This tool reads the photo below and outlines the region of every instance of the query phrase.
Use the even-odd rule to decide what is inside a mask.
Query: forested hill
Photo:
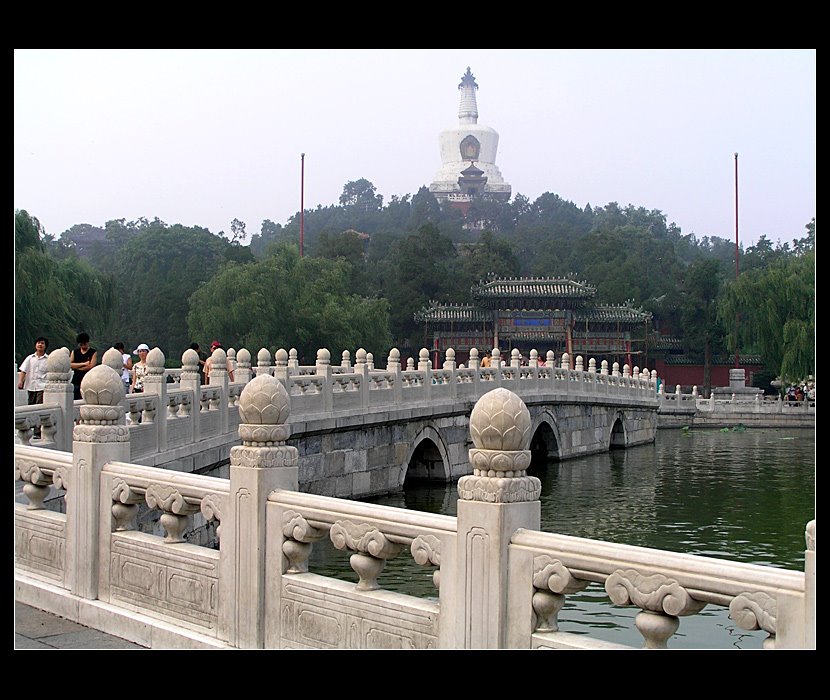
[[[424,338],[412,315],[430,301],[469,302],[471,286],[491,273],[504,276],[558,276],[573,274],[596,287],[598,303],[629,302],[652,312],[658,329],[684,338],[684,348],[689,354],[728,350],[733,324],[727,316],[740,306],[746,319],[752,314],[750,295],[762,293],[764,285],[803,284],[781,296],[791,308],[776,308],[772,317],[783,326],[791,320],[790,335],[810,339],[814,334],[814,220],[806,224],[806,235],[775,247],[763,236],[756,245],[740,252],[741,286],[735,283],[735,242],[713,236],[685,235],[660,212],[630,205],[580,206],[547,192],[533,202],[518,193],[510,203],[475,200],[465,220],[457,210],[441,206],[426,188],[385,203],[370,181],[346,183],[339,204],[303,212],[303,257],[299,255],[299,212],[284,225],[265,220],[249,242],[244,221],[232,220],[231,235],[149,219],[108,221],[103,228],[80,223],[57,237],[42,230],[34,212],[16,211],[16,361],[29,353],[36,335],[48,335],[51,347],[73,347],[76,332],[89,331],[94,346],[106,349],[119,339],[130,348],[141,342],[160,347],[174,363],[194,339],[205,348],[217,337],[228,347],[266,348],[293,347],[310,362],[319,346],[338,351],[363,347],[378,354],[393,346],[417,352]],[[746,327],[742,347],[762,350],[763,340]],[[784,350],[763,349],[779,371]]]

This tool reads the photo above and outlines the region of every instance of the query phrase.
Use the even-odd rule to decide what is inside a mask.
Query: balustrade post
[[[453,348],[448,348],[445,353],[445,360],[443,364],[443,369],[451,371],[450,384],[450,395],[453,399],[457,397],[458,393],[456,373],[457,368],[455,358],[455,352]]]
[[[530,354],[529,362],[529,366],[534,367],[538,367],[541,363],[539,359],[538,351],[535,349],[531,349]]]
[[[520,351],[516,348],[512,348],[511,355],[510,366],[514,368],[519,368],[521,364],[520,355]]]
[[[298,354],[296,348],[290,348],[288,354],[288,367],[291,368],[296,369],[299,367]],[[289,374],[293,374],[292,373],[289,369]]]
[[[279,380],[290,394],[289,378],[291,374],[291,368],[289,356],[285,349],[279,348],[276,352],[274,358],[274,363],[272,376]]]
[[[144,380],[144,396],[158,396],[156,407],[155,427],[157,438],[157,448],[159,452],[167,449],[167,416],[168,409],[167,386],[165,375],[165,356],[158,347],[154,347],[148,354],[146,359],[147,371]],[[213,368],[210,376],[213,378]],[[225,408],[225,416],[228,413]],[[223,432],[227,432],[226,426]]]
[[[126,424],[124,408],[121,403],[126,392],[120,374],[107,365],[100,364],[90,370],[82,380],[81,391],[84,402],[80,408],[80,423],[74,427],[72,448],[73,466],[70,474],[59,474],[67,493],[66,504],[67,525],[66,546],[66,582],[71,593],[86,599],[98,598],[99,568],[110,564],[99,560],[100,529],[109,530],[112,501],[108,498],[101,502],[100,485],[102,468],[110,461],[130,461],[129,429]],[[105,528],[101,528],[102,518],[107,519]]]
[[[74,419],[74,390],[70,380],[70,351],[64,347],[50,353],[47,360],[47,379],[44,391],[43,401],[44,405],[55,404],[60,407],[60,414],[56,431],[54,436],[55,448],[61,451],[68,452],[72,450]]]
[[[387,372],[393,375],[393,395],[395,405],[400,405],[402,401],[402,383],[401,368],[400,351],[396,348],[392,348],[389,353],[387,360]]]
[[[186,349],[182,356],[182,372],[179,384],[181,388],[190,392],[192,397],[191,402],[190,415],[192,442],[199,441],[201,434],[200,422],[201,406],[201,376],[199,372],[199,355],[194,349]]]
[[[479,395],[480,381],[480,360],[477,348],[471,348],[469,352],[468,366],[472,370],[473,396],[478,397]]]
[[[331,378],[332,374],[330,360],[331,357],[329,349],[322,348],[317,350],[315,370],[316,376],[322,377],[323,385],[320,389],[323,393],[324,410],[328,412],[333,411],[333,388]],[[348,353],[348,351],[344,351],[344,355]]]
[[[298,491],[298,450],[286,444],[291,429],[286,423],[289,413],[289,396],[283,385],[274,377],[264,374],[249,382],[241,392],[239,404],[240,421],[239,436],[243,445],[230,448],[230,488],[227,506],[227,514],[223,513],[220,552],[221,580],[225,591],[219,601],[219,628],[232,646],[244,649],[260,649],[264,647],[267,620],[280,625],[281,611],[278,604],[273,610],[266,611],[267,561],[270,556],[283,560],[281,551],[269,552],[266,542],[278,543],[281,539],[275,525],[267,520],[267,496],[275,489]],[[272,567],[272,574],[278,578],[280,571]]]
[[[221,395],[219,404],[220,418],[219,432],[224,435],[229,432],[228,408],[229,390],[229,378],[227,368],[227,357],[225,351],[221,348],[216,348],[211,356],[211,363],[209,381],[209,386],[219,386]]]
[[[805,532],[806,546],[805,559],[805,648],[816,649],[816,521],[814,519],[807,524]]]
[[[257,352],[257,365],[255,370],[253,370],[254,377],[263,375],[264,374],[272,374],[271,354],[269,350],[263,347]],[[287,359],[287,352],[285,356]]]
[[[359,387],[361,398],[361,405],[364,411],[368,409],[369,403],[369,370],[367,360],[367,353],[364,348],[360,348],[356,351],[354,373],[360,377],[360,383]]]
[[[237,364],[234,373],[234,381],[246,384],[252,379],[251,354],[246,348],[241,348],[237,354]]]
[[[501,386],[503,377],[502,378],[503,365],[500,351],[498,347],[493,347],[491,354],[491,369],[494,369],[492,388],[497,388]]]
[[[429,355],[428,349],[422,348],[419,352],[418,370],[424,373],[424,399],[428,401],[431,399],[432,393],[432,385],[433,381],[432,364]]]
[[[518,528],[540,529],[540,503],[541,483],[538,478],[525,474],[530,462],[531,419],[526,405],[516,394],[504,388],[496,388],[478,400],[470,416],[470,434],[474,447],[469,452],[473,474],[461,478],[458,483],[456,567],[452,595],[455,600],[455,647],[467,649],[509,648],[508,634],[521,627],[520,623],[509,624],[511,620],[527,619],[532,591],[530,586],[509,586],[508,546],[512,536]],[[446,583],[442,580],[442,598]]]
[[[351,371],[350,353],[347,349],[342,352],[341,368],[346,371]]]

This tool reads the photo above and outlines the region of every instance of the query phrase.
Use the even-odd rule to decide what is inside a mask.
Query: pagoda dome
[[[461,193],[458,181],[460,175],[475,163],[486,180],[485,193],[494,195],[506,202],[511,196],[511,187],[504,180],[495,162],[498,147],[499,135],[493,128],[478,123],[478,112],[475,92],[478,88],[469,66],[458,87],[460,94],[460,100],[457,126],[446,129],[439,134],[439,146],[442,164],[428,189],[439,199],[447,199],[452,195]]]

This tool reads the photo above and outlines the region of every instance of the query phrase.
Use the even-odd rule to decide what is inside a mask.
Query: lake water
[[[530,471],[542,481],[541,520],[543,531],[804,571],[805,524],[815,517],[815,431],[804,429],[748,429],[742,432],[711,429],[689,430],[660,430],[653,444],[545,465]],[[580,593],[568,596],[559,617],[560,629],[639,647],[643,639],[633,624],[638,608],[613,606],[601,585],[593,584]],[[709,605],[695,616],[681,618],[678,632],[668,642],[670,648],[711,649],[760,649],[766,633],[741,630],[729,618],[727,609]],[[456,515],[457,484],[408,485],[403,493],[373,498],[369,502],[449,515]],[[432,568],[415,565],[410,557],[403,555],[389,561],[378,579],[382,587],[432,598],[436,595],[431,579]],[[358,580],[347,564],[348,557],[325,540],[314,545],[309,570],[350,581]]]

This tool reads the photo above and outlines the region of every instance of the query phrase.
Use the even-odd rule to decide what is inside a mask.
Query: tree
[[[120,251],[115,264],[117,295],[114,318],[110,330],[111,336],[131,343],[146,342],[152,346],[160,347],[168,359],[177,360],[192,341],[187,328],[188,299],[192,292],[212,278],[224,264],[235,264],[228,261],[228,254],[240,253],[246,261],[253,259],[247,247],[232,244],[226,239],[200,227],[168,226],[162,222],[153,222],[139,235],[130,238]]]
[[[507,240],[503,238],[499,238],[490,231],[484,231],[480,236],[478,243],[466,245],[467,254],[459,256],[460,270],[463,279],[459,285],[469,291],[470,287],[485,279],[490,273],[503,277],[514,277],[519,275],[520,269],[520,264]]]
[[[84,261],[71,257],[61,260],[52,259],[43,248],[42,237],[46,235],[39,221],[23,209],[15,212],[15,353],[18,363],[31,352],[34,338],[42,334],[50,339],[50,348],[73,347],[77,332],[87,331],[93,339],[100,336],[109,318],[113,299],[113,277],[95,271]]]
[[[381,299],[370,299],[349,293],[349,270],[346,261],[307,257],[300,258],[298,248],[288,244],[278,244],[270,249],[266,258],[244,266],[227,266],[191,295],[188,325],[192,337],[219,337],[228,346],[248,348],[255,357],[261,347],[273,352],[280,348],[295,348],[307,363],[313,363],[318,348],[326,347],[335,358],[344,348],[353,351],[361,347],[375,353],[388,351],[390,341],[388,323],[388,303]]]
[[[382,208],[383,198],[381,195],[376,195],[376,188],[372,183],[364,178],[358,179],[360,180],[347,182],[339,199],[341,205],[345,207],[353,207],[365,211],[377,211]]]
[[[457,254],[452,241],[431,224],[424,224],[418,231],[402,240],[393,255],[391,266],[391,278],[387,280],[385,295],[391,306],[390,328],[394,341],[402,351],[413,349],[422,342],[419,325],[414,321],[413,315],[432,300],[449,302],[468,297],[469,287],[463,289],[455,272]]]
[[[245,222],[238,219],[234,218],[231,223],[230,227],[232,232],[231,243],[238,245],[246,240],[247,236]]]
[[[718,300],[722,283],[721,271],[717,261],[709,259],[696,261],[686,271],[683,287],[681,318],[683,326],[684,349],[688,354],[695,355],[702,352],[704,368],[704,396],[708,397],[711,390],[711,367],[715,347],[722,343],[724,333],[718,317]]]
[[[753,347],[757,348],[765,365],[775,369],[784,381],[800,381],[815,372],[815,250],[811,249],[802,255],[789,255],[779,258],[763,269],[752,269],[742,274],[730,284],[719,309],[720,317],[725,320],[732,319],[738,314],[740,319],[738,340],[741,348]],[[730,338],[730,349],[735,350],[735,340]]]
[[[435,196],[429,191],[427,187],[422,186],[413,197],[411,203],[409,228],[416,229],[425,224],[438,222],[441,217],[441,208]]]

